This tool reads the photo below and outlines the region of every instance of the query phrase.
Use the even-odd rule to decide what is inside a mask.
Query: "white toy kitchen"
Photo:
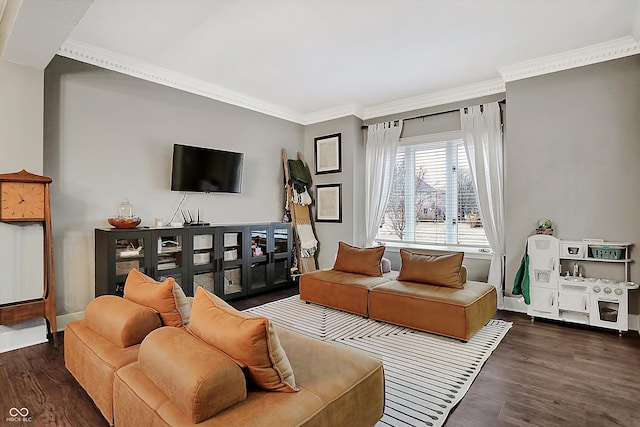
[[[625,242],[609,242],[593,239],[586,239],[582,241],[564,241],[548,235],[535,235],[528,238],[527,247],[529,259],[530,303],[526,313],[533,318],[540,317],[618,330],[619,334],[628,330],[628,290],[637,289],[638,285],[629,280],[629,249],[632,244]],[[608,268],[593,268],[592,266],[605,267],[596,263],[606,263]],[[606,277],[595,273],[605,270]]]

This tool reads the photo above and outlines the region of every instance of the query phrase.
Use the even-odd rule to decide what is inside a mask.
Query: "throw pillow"
[[[199,338],[222,351],[244,368],[250,380],[258,386],[266,390],[284,392],[294,392],[298,391],[293,370],[284,350],[281,345],[274,327],[266,317],[254,317],[238,311],[231,307],[219,298],[199,286],[196,291],[193,303],[189,328]]]
[[[381,265],[382,273],[389,273],[391,270],[391,262],[388,258],[384,258],[384,256],[381,260]]]
[[[179,327],[183,326],[183,318],[178,308],[178,303],[175,294],[175,279],[169,278],[160,283],[140,272],[136,269],[132,269],[129,273],[126,280],[124,290],[124,298],[144,306],[152,308],[158,312],[162,320],[163,325]]]
[[[339,242],[339,245],[336,260],[333,269],[339,271],[355,273],[378,277],[382,275],[381,262],[385,249],[384,245],[370,248],[360,248],[349,245],[343,242]]]
[[[440,255],[431,255],[414,253],[406,249],[401,249],[400,252],[402,262],[399,274],[397,280],[402,281],[409,281],[441,286],[456,288],[463,288],[463,282],[460,274],[464,252],[459,252]]]
[[[180,312],[182,316],[184,325],[188,325],[190,321],[191,308],[192,302],[192,298],[187,297],[180,285],[177,283],[175,283],[174,288],[174,294],[176,298],[177,307]]]

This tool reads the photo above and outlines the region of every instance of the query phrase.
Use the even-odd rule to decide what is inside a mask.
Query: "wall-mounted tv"
[[[174,144],[171,184],[171,191],[208,192],[241,193],[243,163],[243,153],[232,152],[208,148]]]

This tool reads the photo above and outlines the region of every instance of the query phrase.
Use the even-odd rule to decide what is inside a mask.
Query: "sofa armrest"
[[[465,265],[461,265],[460,274],[460,280],[462,284],[465,284],[467,281],[467,269]]]
[[[152,332],[145,338],[140,347],[138,360],[141,371],[195,424],[207,419],[227,408],[245,400],[247,396],[245,376],[241,368],[225,354],[194,336],[184,328],[162,327]]]
[[[148,333],[161,326],[161,320],[157,313],[152,309],[113,295],[103,295],[90,302],[85,311],[85,321],[87,326],[98,334],[122,348],[129,347],[140,343]]]

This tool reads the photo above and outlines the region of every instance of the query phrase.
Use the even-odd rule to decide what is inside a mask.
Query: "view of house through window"
[[[410,145],[400,145],[397,152],[395,168],[391,184],[391,192],[384,219],[377,236],[377,240],[453,246],[457,245],[469,247],[489,247],[478,208],[471,174],[462,138],[444,141],[424,142]]]

